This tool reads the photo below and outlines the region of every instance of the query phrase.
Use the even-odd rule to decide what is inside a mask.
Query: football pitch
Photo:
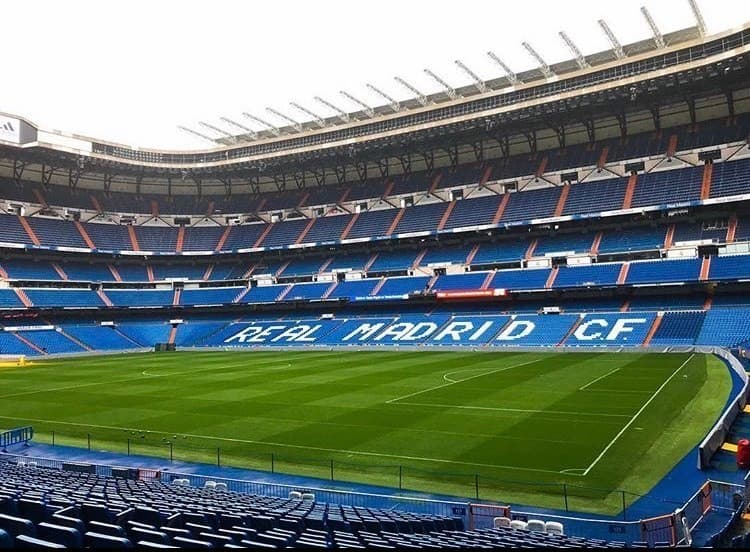
[[[622,510],[623,489],[629,502],[646,492],[704,437],[716,420],[730,392],[731,378],[725,365],[715,357],[696,354],[466,352],[443,351],[326,351],[193,352],[130,354],[34,361],[30,366],[0,369],[0,428],[33,425],[38,442],[54,443],[87,447],[90,438],[92,449],[211,463],[453,495],[467,498],[562,508],[564,492],[570,510],[614,513]]]

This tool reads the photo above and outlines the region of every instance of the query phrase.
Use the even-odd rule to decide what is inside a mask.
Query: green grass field
[[[478,484],[480,499],[562,508],[562,484],[566,484],[570,510],[615,513],[621,509],[622,495],[608,490],[623,489],[634,495],[647,492],[670,468],[699,442],[714,423],[730,392],[731,378],[721,360],[703,355],[673,354],[435,352],[268,351],[262,352],[192,352],[137,354],[40,361],[23,368],[0,368],[0,427],[34,426],[39,442],[50,442],[54,431],[56,443],[84,446],[90,433],[93,449],[126,452],[129,440],[131,453],[168,457],[170,441],[175,459],[215,462],[218,448],[223,465],[265,469],[305,475],[339,480],[375,484],[475,498]]]

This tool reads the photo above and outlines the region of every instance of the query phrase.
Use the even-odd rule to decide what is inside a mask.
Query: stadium
[[[142,148],[45,128],[30,114],[0,114],[0,548],[238,548],[743,547],[748,545],[746,479],[750,465],[750,408],[747,404],[750,339],[750,22],[710,35],[694,2],[695,26],[662,34],[644,7],[650,38],[622,45],[603,20],[599,22],[612,48],[585,56],[565,34],[571,59],[549,65],[526,43],[538,67],[515,74],[494,54],[503,76],[426,95],[407,83],[414,96],[401,102],[376,88],[384,102],[324,118],[305,108],[306,123],[281,114],[282,127],[251,116],[184,130],[212,142],[209,148],[179,151]],[[252,131],[247,118],[265,125]]]

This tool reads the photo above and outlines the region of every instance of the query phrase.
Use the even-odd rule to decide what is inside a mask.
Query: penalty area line
[[[492,374],[501,372],[520,367],[538,362],[545,359],[542,358],[537,359],[493,370],[458,380],[452,380],[447,383],[442,384],[408,394],[386,401],[386,404],[391,404],[401,400],[429,392],[435,390],[471,380],[477,378]],[[444,377],[453,373],[456,371],[444,374]]]
[[[618,440],[630,427],[635,421],[645,410],[658,395],[682,368],[686,366],[695,356],[694,352],[690,357],[677,368],[661,385],[651,396],[641,408],[634,414],[630,420],[610,442],[604,449],[585,470],[582,475],[585,476],[592,470]]]

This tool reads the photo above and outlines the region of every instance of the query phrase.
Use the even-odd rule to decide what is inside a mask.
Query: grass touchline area
[[[560,487],[580,498],[570,509],[614,513],[622,506],[616,488],[643,495],[701,440],[719,415],[732,386],[728,370],[720,360],[708,355],[627,353],[416,351],[261,351],[151,353],[82,357],[37,361],[33,365],[0,371],[0,418],[9,427],[32,424],[40,442],[54,442],[111,451],[164,456],[167,446],[176,459],[211,462],[220,450],[223,465],[261,469],[271,470],[320,477],[334,477],[335,466],[337,479],[464,496],[480,495],[484,499],[560,508]]]

